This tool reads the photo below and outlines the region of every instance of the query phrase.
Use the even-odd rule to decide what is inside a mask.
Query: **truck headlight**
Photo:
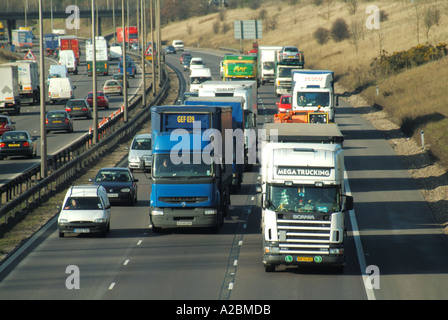
[[[162,215],[164,214],[163,210],[157,209],[153,210],[151,212],[152,215]]]
[[[344,254],[344,249],[342,248],[330,248],[329,253],[332,254],[338,254],[336,255]]]
[[[207,215],[212,215],[217,214],[217,210],[215,209],[206,209],[205,211],[204,209],[204,214]]]

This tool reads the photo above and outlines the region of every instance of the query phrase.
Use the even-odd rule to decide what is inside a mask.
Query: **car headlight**
[[[124,188],[119,191],[123,192],[130,192],[130,188]]]
[[[106,218],[98,218],[93,221],[96,223],[105,223],[106,222]]]
[[[67,224],[68,222],[68,220],[66,219],[59,219],[58,223],[59,221],[59,224]]]

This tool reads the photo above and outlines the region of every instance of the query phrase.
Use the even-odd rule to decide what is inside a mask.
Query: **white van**
[[[77,87],[72,85],[70,78],[51,78],[49,83],[48,92],[49,99],[50,103],[54,103],[56,101],[67,101],[74,98],[74,89]]]
[[[199,90],[199,86],[204,82],[212,79],[210,68],[197,68],[191,70],[190,79],[190,92],[198,92]]]
[[[204,68],[205,67],[205,63],[204,63],[202,58],[200,57],[192,57],[191,61],[190,62],[190,71],[192,71],[194,69]]]
[[[59,52],[59,65],[65,65],[67,68],[68,72],[72,72],[76,75],[78,73],[77,62],[75,55],[75,53],[71,50],[63,50]]]
[[[182,40],[173,40],[172,44],[173,46],[176,50],[177,51],[184,51],[184,44]]]
[[[71,186],[67,192],[58,218],[59,237],[64,237],[64,233],[73,233],[77,234],[86,233],[98,233],[103,237],[110,230],[111,206],[105,188],[99,185],[79,185],[75,186]]]
[[[49,74],[46,82],[48,86],[49,85],[50,79],[53,78],[68,78],[68,73],[67,69],[65,65],[51,65],[49,70]]]

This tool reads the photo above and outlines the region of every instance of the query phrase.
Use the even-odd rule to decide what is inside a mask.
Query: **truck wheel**
[[[275,272],[275,265],[267,264],[265,264],[265,272]]]

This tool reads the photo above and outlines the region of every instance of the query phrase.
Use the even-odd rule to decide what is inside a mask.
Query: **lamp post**
[[[124,4],[124,0],[122,0],[122,18],[123,42],[122,47],[123,55],[122,59],[123,81],[124,93],[123,97],[124,111],[124,117],[123,117],[125,124],[128,120],[128,108],[127,87],[127,73],[126,52],[126,36],[125,23]],[[129,29],[128,31],[128,36],[129,34]]]
[[[45,72],[42,71],[45,70],[44,62],[43,29],[42,6],[42,0],[39,0],[39,30],[40,34],[39,41],[40,58],[39,56],[40,64],[40,126],[41,148],[41,178],[46,178],[48,169],[47,166],[47,148],[46,125],[46,110],[45,77]]]
[[[140,34],[141,40],[141,48],[142,70],[143,84],[142,91],[142,107],[143,109],[146,105],[146,81],[145,60],[145,53],[146,31],[146,23],[145,4],[145,0],[141,0],[140,4],[141,16],[140,20],[141,22]]]
[[[93,105],[93,114],[94,112],[93,121],[93,140],[94,144],[98,144],[98,121],[97,98],[97,83],[96,60],[96,42],[95,37],[96,33],[95,28],[95,11],[94,0],[92,0],[91,3],[92,9],[91,7],[92,15],[92,57],[93,55],[92,64],[92,68],[93,90],[93,95],[92,99]]]

